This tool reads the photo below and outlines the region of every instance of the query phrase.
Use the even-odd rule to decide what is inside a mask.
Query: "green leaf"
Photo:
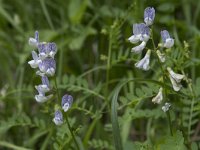
[[[186,147],[184,145],[184,139],[181,131],[177,131],[173,136],[166,136],[163,143],[160,145],[159,145],[157,149],[160,150],[186,150]]]

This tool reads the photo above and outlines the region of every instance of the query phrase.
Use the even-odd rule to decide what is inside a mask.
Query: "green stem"
[[[5,141],[0,141],[0,146],[10,148],[8,149],[22,150],[32,150],[27,148],[26,148],[15,145],[11,143],[9,143]]]
[[[58,89],[57,83],[56,76],[54,76],[55,87],[56,89],[57,99],[60,100],[61,100],[61,99]]]
[[[170,114],[169,109],[166,113],[167,115],[169,126],[171,136],[173,136],[172,127],[171,117]]]
[[[110,68],[111,66],[110,61],[111,57],[112,45],[112,27],[111,30],[109,34],[109,40],[108,55],[107,59],[106,74],[106,99],[108,102],[108,95],[109,91],[108,93],[109,87],[109,82]]]
[[[74,134],[69,122],[68,117],[66,117],[66,121],[70,132],[74,141],[77,148],[77,150],[80,150],[79,146]]]
[[[69,122],[68,120],[68,116],[66,116],[66,120],[67,124],[68,127],[72,137],[77,148],[77,150],[81,150],[80,149],[78,145],[78,143],[75,137]],[[58,101],[60,99],[61,101],[61,99],[58,89],[56,77],[54,77],[55,85],[57,95]]]
[[[165,85],[167,78],[165,75],[165,73],[162,63],[159,58],[157,54],[156,54],[158,63],[159,63],[160,68],[162,72],[163,79],[164,89],[164,97],[163,95],[164,99],[168,100],[167,99],[167,95],[166,84]],[[168,110],[167,112],[167,116],[169,127],[170,133],[173,137],[172,127],[172,124],[170,114]],[[152,29],[152,35],[151,33],[152,37],[153,38],[151,38],[154,49],[155,54],[156,52],[157,47],[156,49],[153,37],[153,26]]]

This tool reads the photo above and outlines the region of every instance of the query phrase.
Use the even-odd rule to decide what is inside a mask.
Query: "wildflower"
[[[166,103],[164,104],[166,105],[162,106],[162,110],[165,112],[167,112],[171,106],[171,104],[170,103]]]
[[[53,121],[56,125],[60,125],[63,124],[63,116],[61,111],[60,110],[56,110],[58,111],[55,111]]]
[[[141,53],[144,48],[145,48],[146,44],[146,42],[144,40],[141,44],[133,48],[132,48],[131,52],[140,53]]]
[[[179,74],[175,73],[170,67],[167,67],[167,69],[169,73],[170,80],[172,84],[173,88],[175,91],[179,91],[181,89],[182,85],[180,84],[181,80],[186,76]]]
[[[160,104],[163,99],[163,94],[162,93],[163,89],[162,86],[159,90],[158,94],[152,99],[152,102],[155,103]]]
[[[142,59],[135,64],[136,67],[138,68],[146,71],[149,70],[150,66],[149,65],[150,60],[151,50],[148,50],[146,54],[143,59]]]
[[[174,44],[174,39],[170,37],[170,36],[167,30],[163,30],[162,32],[161,30],[161,36],[164,43],[164,45],[163,46],[167,48],[171,48]]]
[[[36,74],[42,75],[43,77],[43,75],[52,76],[55,74],[56,64],[55,60],[52,58],[45,58],[40,64],[39,62],[39,67],[40,71],[38,72],[37,70]]]
[[[73,97],[70,95],[65,94],[62,98],[62,103],[61,101],[62,108],[64,111],[65,112],[69,111],[68,110],[71,106],[73,102]]]
[[[57,47],[55,43],[51,42],[53,43],[51,43],[42,42],[38,44],[39,57],[43,60],[44,59],[48,57],[54,58],[55,55],[57,51]]]
[[[51,94],[47,96],[45,96],[45,94],[41,92],[37,95],[35,95],[35,100],[40,103],[44,103],[45,102],[54,96],[52,95],[54,94]]]
[[[45,93],[49,91],[50,90],[49,81],[47,76],[42,76],[42,84],[37,86],[35,86],[35,88],[43,93]]]
[[[37,95],[35,95],[35,100],[38,102],[43,103],[47,101],[48,100],[53,97],[53,94],[51,94],[47,96],[45,96],[45,93],[49,91],[50,90],[49,85],[46,85],[48,84],[43,82],[43,84],[38,86],[35,86],[35,87],[37,90],[39,94]]]
[[[41,64],[41,61],[36,52],[34,51],[32,51],[32,56],[33,60],[32,60],[27,63],[31,65],[30,66],[33,68],[37,68],[39,64],[40,62]]]
[[[141,41],[148,41],[149,37],[150,38],[149,34],[150,36],[150,31],[149,27],[144,24],[145,23],[141,23],[139,24],[134,24],[133,27],[133,35],[131,37],[130,36],[128,40],[132,43],[133,43],[133,44],[138,42]]]
[[[35,33],[35,38],[31,38],[33,37],[29,38],[29,45],[37,47],[37,46],[39,42],[39,34],[37,30]]]
[[[165,62],[166,58],[165,60],[165,55],[163,54],[158,50],[156,52],[159,59],[162,63]]]
[[[150,26],[148,25],[152,25],[155,17],[155,9],[152,7],[147,7],[144,12],[144,23],[145,21],[146,25]]]

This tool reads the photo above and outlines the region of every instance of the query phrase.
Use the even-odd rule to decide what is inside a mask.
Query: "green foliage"
[[[36,1],[26,0],[15,1],[11,0],[0,0],[0,7],[0,124],[0,149],[13,149],[17,150],[38,149],[44,150],[49,149],[58,149],[77,150],[77,143],[80,150],[154,150],[196,150],[200,149],[199,132],[200,102],[200,73],[199,69],[200,25],[200,1],[190,0],[192,1],[180,0],[143,1],[135,0],[116,1],[106,0],[99,1],[85,0],[56,0],[40,0]],[[55,42],[59,50],[55,57],[56,63],[56,79],[59,95],[69,94],[74,97],[73,105],[67,112],[63,113],[64,121],[63,125],[57,127],[52,121],[55,108],[60,108],[61,99],[55,96],[46,103],[40,104],[34,100],[34,96],[37,92],[34,87],[41,82],[39,78],[27,63],[31,58],[31,49],[28,45],[28,38],[33,36],[35,30],[40,31],[40,41]],[[148,42],[146,47],[141,54],[137,55],[131,52],[131,48],[135,46],[129,43],[127,39],[132,35],[132,24],[143,22],[143,10],[149,6],[155,7],[156,15],[152,32],[153,36]],[[181,83],[183,87],[179,92],[174,92],[169,78],[169,74],[165,69],[170,66],[176,72],[186,76]],[[156,45],[161,43],[160,34],[161,29],[167,29],[175,42],[175,46],[169,50]],[[136,68],[134,64],[143,57],[148,49],[152,50],[150,65],[150,70],[146,72]],[[152,103],[152,98],[156,96],[160,87],[163,87],[163,101],[159,104]],[[160,50],[166,57],[166,62],[159,64],[155,50]],[[167,113],[162,112],[162,107],[166,101],[172,105]],[[52,94],[57,93],[53,78],[49,78],[53,89]]]
[[[182,133],[179,131],[178,131],[174,134],[176,135],[170,136],[166,136],[163,143],[159,145],[156,149],[165,150],[171,149],[172,150],[186,150],[186,147],[184,145],[184,139]]]

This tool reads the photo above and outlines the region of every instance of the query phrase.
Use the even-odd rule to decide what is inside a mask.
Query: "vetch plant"
[[[35,33],[35,37],[33,38],[29,38],[29,45],[36,47],[38,49],[38,53],[32,50],[32,54],[33,60],[32,60],[28,62],[32,68],[37,69],[36,74],[40,76],[42,81],[42,84],[34,86],[38,90],[38,95],[35,95],[35,100],[40,103],[43,103],[51,99],[55,98],[55,94],[51,94],[47,95],[47,93],[50,93],[52,89],[49,82],[49,78],[53,77],[56,72],[56,62],[54,58],[54,57],[57,52],[57,47],[55,43],[51,42],[39,42],[39,33],[37,30]],[[62,101],[61,99],[58,92],[56,78],[54,77],[55,81],[55,86],[57,98],[57,101],[61,100],[61,106],[57,105],[55,109],[56,109],[54,115],[53,121],[56,125],[61,126],[64,122],[64,118],[62,113],[60,109],[62,106],[62,108],[66,113],[71,106],[72,106],[73,98],[71,95],[67,95],[67,94],[62,97]],[[80,148],[79,147],[75,138],[74,134],[70,125],[67,117],[66,116],[66,121],[76,146],[78,150]]]
[[[57,47],[55,43],[39,42],[39,34],[37,30],[35,33],[35,38],[30,38],[29,40],[29,44],[37,48],[38,50],[38,54],[34,51],[32,51],[32,54],[33,60],[32,60],[28,62],[32,68],[39,68],[36,72],[37,75],[41,76],[42,84],[40,85],[35,86],[39,94],[35,96],[36,101],[41,103],[45,102],[54,96],[51,94],[46,96],[45,94],[51,90],[49,81],[48,77],[51,77],[55,75],[56,67],[56,62],[54,58],[54,57],[57,52]],[[65,112],[71,107],[73,101],[73,97],[70,95],[64,95],[62,99],[62,108],[63,108]],[[63,122],[62,112],[56,109],[54,121],[56,125],[61,125]]]

